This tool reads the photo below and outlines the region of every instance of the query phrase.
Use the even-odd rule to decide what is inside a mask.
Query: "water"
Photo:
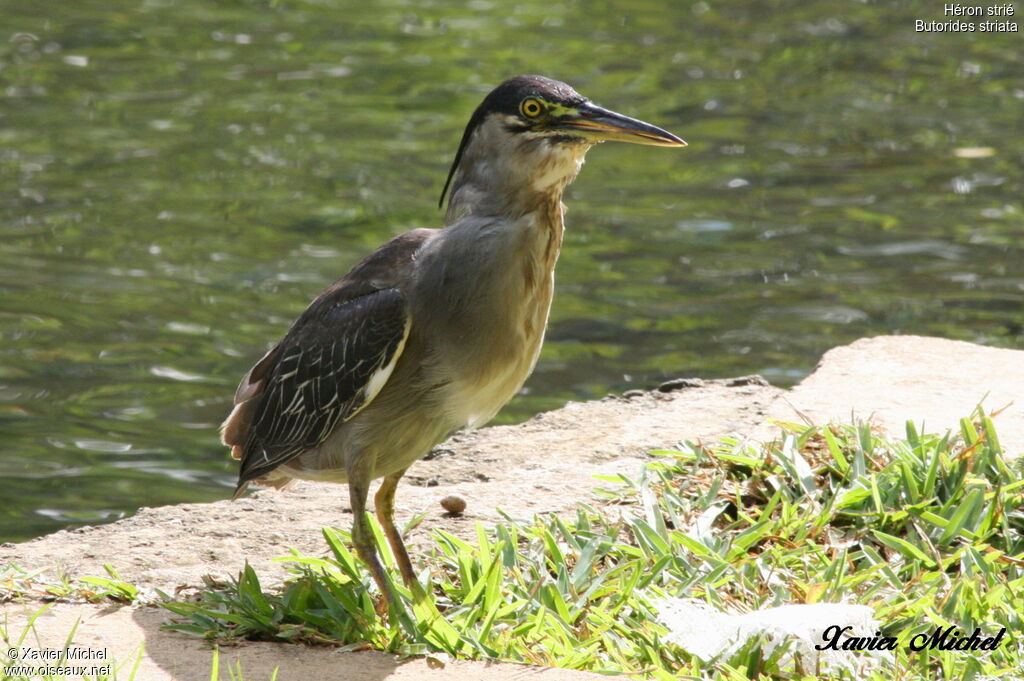
[[[784,386],[808,374],[823,351],[862,336],[892,333],[930,334],[1007,347],[1022,347],[1023,298],[1024,70],[1019,34],[918,34],[913,19],[941,20],[937,3],[883,2],[587,2],[254,2],[83,0],[59,4],[4,0],[0,14],[0,495],[0,541],[24,539],[66,526],[114,519],[142,505],[218,499],[229,494],[234,470],[214,432],[228,410],[236,381],[315,294],[381,241],[408,228],[440,224],[436,201],[463,126],[485,91],[510,74],[537,72],[568,81],[597,102],[668,128],[691,143],[682,151],[607,144],[595,150],[567,197],[569,226],[548,340],[536,374],[500,418],[508,423],[562,404],[677,376],[724,376],[757,372]]]

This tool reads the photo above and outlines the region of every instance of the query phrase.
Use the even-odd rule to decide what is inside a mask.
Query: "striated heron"
[[[411,587],[417,582],[403,541],[393,521],[395,488],[408,467],[456,429],[484,425],[516,393],[534,368],[542,343],[553,293],[553,273],[563,239],[563,190],[578,174],[587,151],[597,143],[610,140],[666,147],[684,147],[685,142],[665,130],[597,106],[563,83],[535,75],[508,79],[488,94],[469,120],[441,195],[441,204],[451,188],[444,229],[417,229],[392,238],[317,297],[293,324],[287,333],[243,378],[235,394],[235,407],[222,426],[222,439],[241,463],[236,498],[250,481],[280,487],[294,478],[348,483],[353,520],[352,541],[390,606],[396,597],[379,559],[365,512],[371,480],[384,477],[375,498],[375,510],[405,582]]]

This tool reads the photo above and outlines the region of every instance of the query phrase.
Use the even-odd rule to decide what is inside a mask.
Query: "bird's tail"
[[[236,489],[231,498],[232,502],[236,500],[245,492],[249,485],[249,481],[239,482]]]

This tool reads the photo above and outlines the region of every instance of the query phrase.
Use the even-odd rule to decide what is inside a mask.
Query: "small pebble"
[[[449,513],[457,515],[462,514],[466,507],[466,501],[460,497],[452,495],[441,498],[441,506]]]

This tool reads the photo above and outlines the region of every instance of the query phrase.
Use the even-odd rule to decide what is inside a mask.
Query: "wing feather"
[[[321,444],[339,424],[351,418],[369,403],[383,387],[400,356],[411,327],[404,296],[397,289],[391,288],[367,294],[328,308],[321,314],[292,329],[280,345],[279,360],[269,371],[242,444],[239,485],[262,476],[306,450]]]
[[[401,285],[412,270],[418,249],[435,234],[437,230],[417,229],[398,236],[374,252],[312,302],[279,344],[270,350],[243,378],[235,394],[235,407],[221,428],[223,442],[232,448],[232,456],[241,461],[237,495],[248,481],[264,476],[277,467],[327,439],[338,425],[358,414],[383,389],[402,353],[412,325]]]

